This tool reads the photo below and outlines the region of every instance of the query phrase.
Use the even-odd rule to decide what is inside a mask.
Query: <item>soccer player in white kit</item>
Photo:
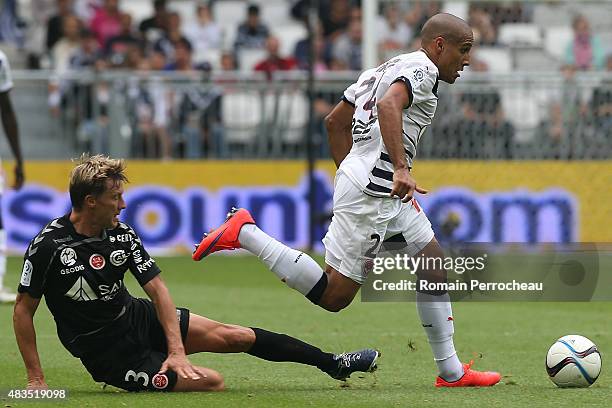
[[[18,128],[16,117],[11,103],[10,92],[13,86],[12,77],[8,60],[5,54],[0,49],[0,115],[4,132],[9,142],[10,147],[16,160],[16,164],[14,170],[15,181],[13,187],[17,190],[21,188],[24,182],[23,161],[20,146]],[[16,294],[9,291],[3,286],[3,281],[6,270],[7,260],[6,256],[7,244],[6,242],[7,238],[0,213],[0,303],[11,303],[15,302]],[[4,186],[4,175],[0,168],[0,195]]]
[[[327,310],[337,312],[350,304],[366,277],[368,270],[366,262],[375,256],[383,240],[401,235],[407,246],[402,250],[410,256],[444,257],[427,217],[413,197],[414,192],[428,193],[417,185],[410,172],[420,138],[431,123],[436,110],[438,80],[453,84],[465,66],[469,65],[469,53],[473,43],[473,32],[464,20],[444,12],[431,17],[423,27],[421,50],[401,55],[361,74],[357,82],[346,90],[343,98],[326,119],[333,159],[338,166],[334,188],[332,221],[324,238],[326,267],[325,271],[308,255],[283,245],[259,229],[246,209],[233,210],[223,225],[205,236],[192,256],[197,261],[213,252],[224,249],[245,248],[257,256],[286,284],[302,293],[312,302]],[[450,298],[446,291],[417,291],[417,309],[439,370],[435,385],[441,387],[488,386],[496,384],[501,378],[500,373],[471,370],[471,364],[461,364],[455,350],[453,340],[454,328]],[[419,273],[419,278],[432,282],[443,282],[447,279],[444,269]]]

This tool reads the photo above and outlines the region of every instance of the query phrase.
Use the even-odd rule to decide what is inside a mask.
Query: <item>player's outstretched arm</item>
[[[355,108],[344,100],[339,102],[325,118],[325,126],[328,133],[328,141],[332,157],[337,167],[339,167],[341,163],[348,154],[352,145],[352,135],[351,126]]]
[[[24,182],[23,159],[21,151],[17,120],[10,100],[9,91],[0,93],[0,111],[3,127],[16,161],[14,172],[15,173],[14,188],[18,190],[21,188]]]
[[[18,346],[25,364],[28,380],[27,389],[44,389],[48,388],[46,383],[40,362],[39,355],[37,351],[36,336],[33,320],[34,315],[38,307],[40,300],[33,297],[26,293],[19,293],[16,300],[13,317],[14,330]]]
[[[395,82],[389,88],[383,97],[377,104],[377,109],[382,138],[391,160],[394,167],[393,186],[390,196],[397,196],[405,202],[410,200],[415,190],[424,193],[427,191],[417,188],[416,183],[410,174],[404,149],[402,138],[402,112],[404,108],[410,105],[411,101],[409,92],[405,84],[401,82]]]
[[[162,365],[159,373],[164,373],[169,369],[175,371],[180,378],[187,379],[198,380],[206,375],[190,363],[186,356],[184,346],[181,338],[179,325],[176,316],[176,308],[167,288],[162,279],[157,275],[142,287],[154,303],[159,321],[164,330],[167,339],[168,347],[168,356]]]

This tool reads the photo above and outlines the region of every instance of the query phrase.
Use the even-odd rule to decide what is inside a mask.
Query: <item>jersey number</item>
[[[371,239],[374,239],[375,241],[374,245],[369,249],[365,252],[365,257],[370,258],[375,258],[378,247],[380,243],[381,239],[380,235],[375,233],[371,235]]]
[[[136,373],[136,372],[132,370],[128,370],[130,371],[127,371],[125,377],[125,381],[133,381],[137,383],[138,383],[140,379],[143,379],[143,386],[145,387],[147,386],[149,382],[149,378],[148,374],[144,372],[140,372]]]

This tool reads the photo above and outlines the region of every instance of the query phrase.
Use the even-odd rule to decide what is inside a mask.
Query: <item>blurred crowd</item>
[[[73,122],[81,148],[103,152],[108,150],[108,120],[110,105],[108,84],[76,84],[62,79],[67,72],[123,70],[211,73],[217,71],[259,71],[271,79],[276,72],[308,69],[310,40],[305,36],[287,47],[282,37],[261,18],[266,2],[244,3],[246,19],[235,27],[224,27],[213,13],[215,1],[193,1],[193,14],[188,21],[165,0],[152,0],[152,15],[139,21],[123,8],[124,0],[30,0],[32,17],[27,26],[22,23],[17,0],[6,0],[0,15],[2,41],[28,49],[27,67],[31,69],[45,68],[55,72],[49,86],[49,106],[54,115]],[[170,158],[175,157],[196,158],[210,155],[223,157],[227,152],[223,141],[222,90],[212,86],[202,90],[189,87],[171,89],[162,81],[149,81],[146,86],[140,83],[127,84],[129,124],[134,156]],[[561,70],[567,80],[559,98],[552,103],[548,117],[540,123],[538,137],[542,137],[543,143],[561,143],[588,120],[594,133],[608,136],[612,130],[612,91],[598,90],[589,96],[572,95],[571,84],[576,72],[583,70],[612,70],[612,53],[591,29],[587,17],[575,14],[572,21],[573,37],[565,45]],[[447,141],[443,150],[434,152],[433,156],[510,158],[516,130],[505,117],[499,93],[491,87],[484,92],[463,93],[457,101],[461,115],[456,121],[448,121],[433,134],[439,140]],[[362,70],[362,19],[360,2],[351,0],[320,0],[314,40],[316,72]],[[445,2],[412,0],[408,2],[381,1],[377,26],[380,59],[420,48],[420,28],[429,17],[444,10]],[[477,72],[489,72],[489,61],[479,57],[479,48],[500,46],[499,27],[508,23],[530,23],[533,18],[533,4],[526,2],[474,2],[467,3],[466,17],[475,34],[474,61],[470,70]],[[321,142],[323,138],[322,119],[339,99],[341,93],[321,93],[316,95],[315,110]],[[287,17],[297,26],[304,24],[308,13],[308,0],[287,0]],[[483,139],[493,139],[491,148]],[[27,34],[36,30],[40,35]],[[282,53],[283,48],[294,52]]]

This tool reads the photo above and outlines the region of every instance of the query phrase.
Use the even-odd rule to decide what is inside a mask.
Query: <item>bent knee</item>
[[[338,312],[342,310],[347,307],[351,303],[354,296],[337,296],[333,297],[327,298],[324,297],[318,305],[328,311],[333,312]]]
[[[228,349],[235,352],[241,352],[249,350],[255,341],[255,335],[252,329],[244,327],[238,326],[227,325],[225,329],[224,338],[226,342]]]
[[[225,387],[224,378],[218,373],[217,372],[213,379],[211,379],[209,390],[212,391],[221,391],[225,390]]]

